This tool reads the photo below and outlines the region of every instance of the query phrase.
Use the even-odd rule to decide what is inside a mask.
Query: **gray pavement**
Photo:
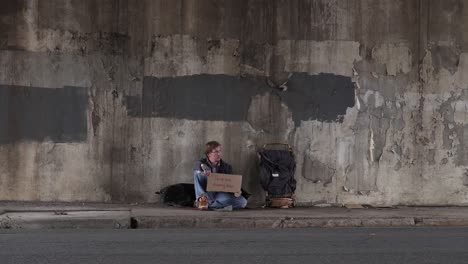
[[[229,212],[201,211],[191,208],[179,208],[150,204],[118,204],[96,203],[38,203],[2,202],[0,206],[0,229],[34,229],[87,228],[121,229],[134,228],[295,228],[318,227],[380,227],[403,226],[468,226],[468,207],[412,207],[348,209],[341,207],[322,208],[314,207],[308,207],[289,209],[248,209]]]
[[[205,264],[216,263],[342,263],[350,264],[387,263],[466,263],[468,256],[468,248],[466,244],[468,237],[468,227],[403,227],[393,228],[343,228],[271,229],[171,229],[147,230],[0,230],[0,263],[5,264],[30,263],[65,263],[70,264],[99,263],[103,264],[158,263],[201,263]]]

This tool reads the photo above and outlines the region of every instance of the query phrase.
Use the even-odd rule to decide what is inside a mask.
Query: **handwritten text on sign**
[[[212,192],[240,192],[242,183],[242,175],[218,174],[220,173],[211,173],[209,177],[208,175],[207,191]]]

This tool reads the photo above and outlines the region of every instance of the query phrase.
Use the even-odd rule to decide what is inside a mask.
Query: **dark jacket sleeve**
[[[233,174],[232,166],[229,164],[223,161],[223,168],[221,173],[228,174]]]
[[[202,162],[199,160],[197,161],[196,161],[193,167],[193,171],[202,170],[201,167]]]

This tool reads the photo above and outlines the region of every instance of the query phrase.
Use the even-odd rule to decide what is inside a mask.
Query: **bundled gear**
[[[290,208],[295,206],[295,198],[294,194],[296,189],[296,181],[294,177],[296,166],[295,158],[291,146],[285,143],[271,143],[269,144],[265,144],[259,152],[258,152],[260,160],[260,179],[262,188],[267,192],[266,201],[266,207],[285,208]],[[277,149],[278,146],[283,149]]]
[[[180,207],[193,207],[195,204],[195,207],[203,210],[207,208],[207,204],[208,202],[205,196],[201,199],[197,200],[195,196],[195,191],[194,184],[188,183],[178,183],[171,185],[167,186],[156,192],[154,192],[160,196],[160,203],[171,206]],[[247,199],[252,195],[241,188],[242,193],[241,195]]]
[[[155,193],[160,195],[160,202],[167,205],[179,207],[192,207],[196,199],[195,194],[194,184],[184,183],[180,183],[171,185],[164,188]]]

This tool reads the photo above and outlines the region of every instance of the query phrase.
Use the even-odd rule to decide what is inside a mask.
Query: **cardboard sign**
[[[242,175],[221,174],[217,173],[211,173],[209,177],[208,175],[207,191],[212,192],[233,192],[231,193],[239,192],[241,191],[242,179]]]

